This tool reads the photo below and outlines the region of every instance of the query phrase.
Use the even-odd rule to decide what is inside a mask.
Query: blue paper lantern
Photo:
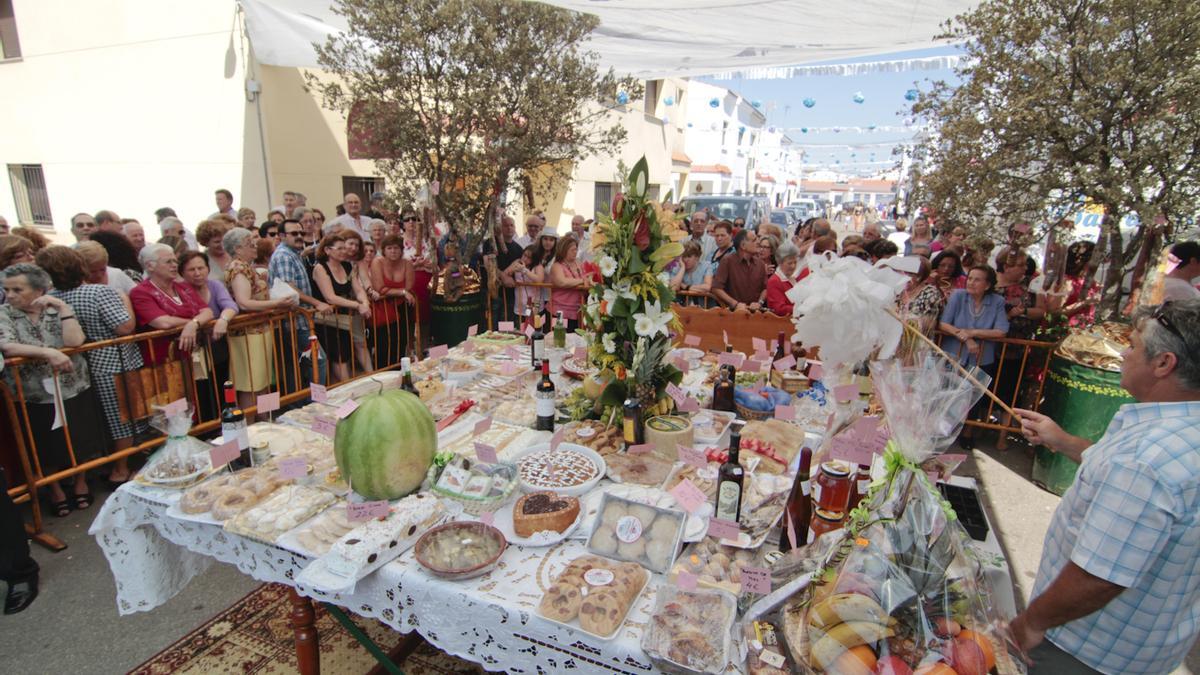
[[[693,128],[693,126],[694,126],[692,122],[688,122],[687,124],[687,128]]]
[[[806,127],[801,127],[801,129],[800,129],[802,133],[807,134],[809,131],[810,130]]]
[[[769,133],[774,133],[775,131],[775,127],[773,126],[769,126],[768,129]]]
[[[858,104],[861,104],[865,102],[865,97],[860,90],[860,92],[856,92],[853,96],[853,101]]]
[[[674,102],[674,97],[670,96],[669,96],[664,99],[664,104],[667,106],[673,106]]]
[[[664,125],[668,125],[670,124],[670,120],[669,116],[664,115],[661,119]]]
[[[868,130],[875,130],[877,126],[876,124],[871,124],[868,126]]]
[[[621,105],[626,105],[629,101],[629,97],[628,93],[624,91],[620,91],[617,95],[617,102]]]
[[[709,100],[709,106],[712,108],[718,108],[720,105],[720,100],[715,97]]]
[[[751,102],[752,107],[756,109],[760,109],[762,107],[762,103],[761,101],[756,99]]]
[[[802,103],[807,108],[813,108],[816,104],[816,100],[810,97],[804,99]]]
[[[842,129],[841,127],[836,126],[832,128],[832,129],[834,133],[839,133],[843,130]]]
[[[908,89],[903,97],[908,101],[916,101],[919,97],[919,90],[915,89]]]
[[[741,125],[738,130],[740,134],[741,133],[744,133],[746,129],[747,128],[743,125]]]

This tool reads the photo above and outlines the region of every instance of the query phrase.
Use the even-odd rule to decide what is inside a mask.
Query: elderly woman
[[[930,261],[922,256],[916,256],[920,268],[915,274],[909,273],[910,280],[899,300],[901,313],[904,317],[913,321],[924,334],[931,336],[937,326],[945,304],[945,298],[935,282]]]
[[[77,347],[85,341],[85,334],[72,307],[62,300],[46,293],[51,287],[51,279],[45,271],[31,263],[19,263],[5,268],[2,273],[7,302],[0,306],[0,350],[6,358],[26,357],[31,361],[18,367],[5,369],[4,376],[23,407],[43,476],[72,466],[95,458],[104,451],[107,440],[99,405],[91,388],[88,368],[82,355],[67,356],[60,351],[63,347]],[[48,484],[52,512],[58,517],[69,515],[71,508],[87,509],[93,501],[84,472],[73,477],[72,495],[68,498],[58,481]],[[56,427],[56,397],[61,403],[61,426]]]
[[[372,318],[375,367],[379,369],[395,365],[407,352],[414,317],[412,310],[417,298],[411,291],[415,282],[415,271],[413,265],[404,258],[404,243],[401,237],[392,235],[384,238],[381,243],[382,255],[377,256],[371,263],[371,282],[374,300],[372,312]]]
[[[127,297],[137,283],[122,270],[109,265],[109,255],[107,251],[100,243],[92,241],[83,241],[75,244],[75,249],[82,257],[87,276],[86,282],[90,284],[98,284],[105,285],[119,292]]]
[[[366,293],[362,287],[350,261],[344,233],[336,233],[323,238],[316,252],[317,264],[313,271],[313,279],[317,298],[341,311],[335,315],[317,315],[318,321],[317,332],[332,367],[335,381],[350,379],[349,363],[352,358],[351,319],[355,316],[370,318],[371,310]]]
[[[794,286],[799,259],[799,249],[790,243],[784,243],[777,248],[776,256],[778,264],[777,269],[772,272],[766,283],[766,302],[769,309],[777,315],[786,316],[793,316],[794,303],[787,296],[787,292]]]
[[[209,278],[210,269],[205,254],[197,251],[186,251],[178,257],[179,275],[209,307],[216,318],[210,329],[209,353],[214,374],[207,379],[208,389],[201,398],[199,405],[202,419],[214,419],[219,415],[222,404],[221,385],[229,379],[229,344],[225,338],[228,332],[228,324],[238,313],[237,306],[223,283]]]
[[[170,355],[172,342],[177,342],[179,351],[190,354],[197,346],[200,327],[213,319],[213,312],[188,284],[177,278],[178,261],[172,248],[163,244],[153,244],[144,248],[138,255],[147,277],[131,291],[130,298],[139,330],[150,331],[182,328],[177,339],[170,336],[160,337],[141,343],[144,361],[149,365],[157,365],[171,358],[186,358],[185,354]]]
[[[367,232],[370,241],[377,247],[381,244],[382,240],[388,235],[389,228],[388,224],[385,220],[376,218],[369,221],[367,225]]]
[[[196,235],[198,243],[204,247],[208,256],[210,271],[210,278],[219,281],[223,281],[225,277],[225,271],[231,261],[230,257],[223,245],[223,237],[231,230],[230,226],[223,221],[215,218],[203,221],[197,226]]]
[[[953,291],[940,319],[939,329],[947,335],[942,343],[943,349],[963,365],[972,366],[976,365],[994,379],[996,371],[996,344],[990,340],[1004,337],[1010,328],[1005,308],[1004,298],[995,292],[997,277],[995,270],[986,266],[975,266],[967,275],[966,288]],[[960,437],[960,445],[967,449],[974,447],[969,427]],[[977,419],[986,408],[987,399],[981,399],[985,405],[977,404],[971,415]]]
[[[566,320],[566,330],[575,330],[579,324],[579,312],[585,290],[591,287],[592,279],[583,270],[577,259],[579,244],[573,236],[564,236],[558,242],[555,253],[555,259],[550,268],[550,281],[553,287],[551,292],[552,310],[556,317],[560,312]]]
[[[275,379],[274,351],[272,341],[273,333],[268,323],[230,331],[228,340],[230,352],[231,376],[241,406],[244,410],[255,404],[257,395],[266,392]],[[294,307],[299,299],[294,295],[271,300],[266,278],[254,269],[253,264],[257,254],[257,238],[254,232],[238,228],[226,234],[222,243],[231,260],[224,281],[240,310],[248,312],[270,311]]]
[[[72,307],[88,342],[106,341],[131,334],[135,327],[133,312],[128,297],[105,285],[85,282],[87,277],[83,257],[78,251],[64,246],[51,246],[37,253],[37,264],[49,274],[55,289],[52,294]],[[132,447],[134,436],[147,428],[144,422],[128,422],[121,419],[115,376],[142,368],[142,357],[135,345],[127,343],[86,351],[85,357],[89,367],[92,387],[100,401],[109,435],[113,441],[113,450],[117,452]],[[108,479],[114,488],[130,478],[127,457],[115,461]]]

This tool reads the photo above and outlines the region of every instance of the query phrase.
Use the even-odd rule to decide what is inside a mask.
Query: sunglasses
[[[301,231],[291,231],[283,233],[283,236],[302,236],[303,232]]]
[[[1187,342],[1179,328],[1175,325],[1167,315],[1167,312],[1173,301],[1168,300],[1164,302],[1153,311],[1152,318],[1159,322],[1162,326],[1181,340],[1186,343]]]
[[[283,235],[278,232],[268,232],[266,236],[269,237],[274,238],[278,238]]]
[[[408,216],[403,218],[402,217],[402,222],[416,222],[418,221],[418,217],[414,216]]]

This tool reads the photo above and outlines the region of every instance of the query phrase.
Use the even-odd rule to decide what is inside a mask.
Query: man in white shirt
[[[122,226],[123,233],[130,241],[138,252],[146,245],[144,228],[137,220],[127,219]]]
[[[888,235],[887,239],[896,244],[899,250],[903,251],[906,243],[911,236],[907,231],[907,222],[905,218],[898,218],[895,222],[895,232]]]
[[[1163,295],[1164,300],[1180,301],[1200,297],[1200,291],[1196,287],[1196,280],[1200,275],[1200,242],[1194,241],[1186,241],[1175,244],[1170,250],[1170,254],[1180,261],[1173,271],[1166,275],[1164,280]]]
[[[582,215],[575,215],[571,222],[571,230],[572,234],[579,243],[578,248],[577,259],[580,263],[592,260],[590,248],[591,244],[588,225]]]
[[[526,234],[518,238],[516,241],[523,249],[537,241],[543,228],[543,224],[541,218],[535,215],[528,216],[525,224],[526,230]]]
[[[326,222],[322,231],[327,235],[338,231],[343,228],[354,230],[367,241],[367,226],[368,218],[362,214],[362,203],[360,197],[354,193],[347,193],[344,197],[343,205],[346,213]]]
[[[97,229],[96,221],[92,215],[87,213],[82,212],[75,215],[71,218],[71,231],[78,242],[86,241],[90,239],[90,234]]]

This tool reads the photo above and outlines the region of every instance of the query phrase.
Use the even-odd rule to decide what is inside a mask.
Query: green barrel
[[[470,326],[481,325],[484,319],[483,291],[464,295],[456,302],[448,303],[441,296],[431,296],[431,319],[432,345],[446,345],[452,348],[465,340]]]
[[[1051,360],[1043,390],[1043,402],[1040,411],[1055,420],[1068,433],[1095,441],[1103,435],[1119,407],[1134,400],[1120,385],[1120,373],[1084,366],[1056,354]],[[1076,462],[1043,446],[1038,446],[1032,472],[1033,482],[1056,495],[1062,495],[1073,482],[1078,466]]]

